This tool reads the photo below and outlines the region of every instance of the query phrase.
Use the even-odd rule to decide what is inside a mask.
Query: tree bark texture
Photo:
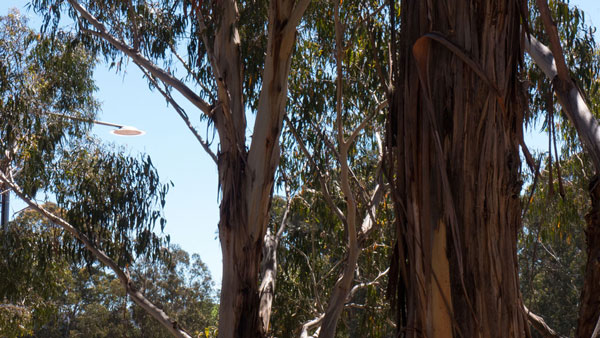
[[[250,149],[246,150],[244,105],[242,101],[241,88],[243,81],[239,51],[239,37],[235,27],[238,14],[235,1],[220,1],[223,7],[220,27],[216,34],[214,52],[216,57],[220,105],[215,109],[214,120],[219,134],[221,149],[218,155],[219,180],[222,196],[220,211],[219,234],[223,258],[223,272],[219,316],[219,338],[261,337],[265,334],[260,316],[259,277],[263,241],[266,230],[276,167],[279,162],[279,137],[282,126],[287,96],[287,83],[297,25],[309,1],[272,0],[269,6],[269,35],[262,79],[263,86],[260,94]]]
[[[516,97],[518,68],[522,58],[520,29],[521,2],[516,0],[439,1],[435,2],[403,0],[401,24],[393,71],[393,88],[390,94],[390,123],[388,131],[388,145],[395,204],[399,215],[397,225],[398,247],[398,330],[402,337],[529,337],[527,319],[521,308],[516,251],[517,233],[521,225],[519,192],[521,188],[518,132],[522,129],[523,111]],[[436,39],[418,40],[433,31]]]

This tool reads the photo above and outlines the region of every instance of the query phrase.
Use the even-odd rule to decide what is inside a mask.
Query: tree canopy
[[[443,1],[435,4],[415,1],[347,1],[33,0],[30,6],[44,18],[40,32],[33,31],[16,11],[0,19],[0,182],[30,206],[2,232],[5,253],[2,319],[8,334],[128,336],[197,336],[242,337],[449,336],[530,337],[530,324],[544,335],[587,337],[597,328],[600,269],[594,261],[600,249],[600,192],[596,175],[600,167],[598,116],[598,54],[593,29],[587,25],[583,12],[564,1]],[[119,71],[130,61],[144,73],[150,87],[168,103],[213,160],[219,174],[220,211],[219,232],[223,258],[223,278],[218,301],[213,296],[211,280],[201,260],[176,248],[168,249],[162,213],[169,185],[161,182],[149,156],[134,156],[91,137],[87,131],[98,110],[92,70],[100,57]],[[548,135],[548,149],[531,153],[522,134],[537,122]],[[66,32],[61,24],[66,15],[73,24]],[[216,144],[207,143],[211,130],[217,134]]]

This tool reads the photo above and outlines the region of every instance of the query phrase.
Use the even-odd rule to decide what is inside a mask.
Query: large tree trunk
[[[398,292],[399,331],[406,337],[521,337],[529,335],[526,317],[521,309],[516,252],[517,231],[521,227],[518,134],[523,122],[522,107],[518,106],[516,96],[518,88],[517,75],[522,54],[519,31],[521,2],[508,0],[448,1],[429,2],[404,0],[402,4],[401,28],[391,96],[389,147],[392,154],[394,195],[398,212],[399,274],[402,278]],[[418,41],[425,33],[438,32]]]
[[[223,258],[223,272],[219,316],[219,338],[257,338],[265,335],[260,316],[259,277],[262,250],[267,224],[276,167],[279,162],[279,139],[287,97],[287,84],[297,25],[308,4],[308,0],[293,1],[287,0],[272,0],[269,6],[269,16],[268,41],[257,113],[250,148],[246,151],[244,108],[241,98],[242,80],[237,32],[235,26],[238,14],[233,1],[223,1],[223,15],[219,30],[216,35],[214,51],[218,66],[218,73],[220,84],[219,97],[221,104],[215,112],[214,119],[221,143],[221,150],[218,156],[219,178],[222,194],[220,213],[219,234]]]

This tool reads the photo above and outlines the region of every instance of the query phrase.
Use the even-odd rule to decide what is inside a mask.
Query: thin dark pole
[[[1,222],[0,222],[2,229],[4,229],[8,223],[9,215],[9,205],[10,193],[7,191],[2,194],[1,202],[2,200],[1,211]]]

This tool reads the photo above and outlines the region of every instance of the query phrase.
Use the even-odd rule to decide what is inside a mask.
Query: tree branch
[[[93,254],[99,261],[112,270],[121,282],[127,293],[135,303],[153,317],[175,337],[190,338],[192,337],[184,331],[176,321],[172,319],[162,310],[148,300],[142,293],[138,291],[127,273],[120,269],[118,265],[107,255],[101,250],[96,248],[94,244],[87,236],[60,217],[47,210],[25,195],[21,189],[0,170],[0,183],[4,184],[10,187],[17,196],[33,209],[53,223],[58,225],[78,240],[84,244],[85,248]]]
[[[75,0],[67,0],[75,10],[93,26],[98,30],[94,31],[82,28],[82,30],[93,34],[107,41],[117,49],[129,56],[132,60],[149,71],[150,73],[174,88],[178,91],[192,103],[208,116],[211,116],[211,109],[209,104],[207,103],[182,82],[156,65],[146,58],[136,49],[130,47],[124,42],[118,39],[109,33],[104,25],[100,22],[88,11]]]
[[[317,176],[319,180],[326,202],[332,210],[344,225],[347,223],[346,218],[342,212],[335,204],[331,195],[328,190],[327,185],[321,172],[314,159],[306,147],[302,139],[293,125],[287,116],[284,116],[284,121],[285,121],[301,149],[301,150],[308,159],[311,164],[317,172]]]
[[[312,329],[312,328],[320,325],[325,315],[324,314],[320,314],[320,315],[313,319],[303,324],[300,336],[300,338],[310,338],[314,336],[308,336],[308,330]],[[317,333],[314,334],[318,334],[318,331]]]
[[[557,333],[548,326],[545,322],[543,318],[533,313],[523,304],[523,310],[526,314],[529,322],[544,338],[565,338]]]
[[[559,78],[566,81],[570,81],[570,73],[566,64],[558,33],[557,27],[552,18],[551,13],[546,0],[536,0],[537,5],[546,31],[550,40],[550,48],[554,56],[556,68]]]
[[[200,135],[196,128],[192,124],[188,116],[183,108],[177,103],[167,91],[166,89],[164,90],[160,87],[156,80],[148,71],[138,64],[136,63],[141,70],[148,78],[163,96],[173,107],[185,123],[188,128],[196,138],[197,140],[212,159],[216,165],[218,164],[218,160],[216,155],[214,153],[210,148],[208,144]],[[165,83],[165,87],[167,86]]]
[[[359,125],[358,127],[354,129],[351,135],[348,139],[347,142],[348,144],[352,144],[361,131],[365,128],[367,124],[371,119],[377,115],[377,113],[387,106],[387,100],[385,100],[379,104],[376,109],[372,112],[366,117],[363,120]]]
[[[564,56],[553,54],[548,47],[541,43],[531,35],[526,37],[524,42],[525,48],[534,61],[542,70],[553,83],[553,89],[565,113],[576,129],[579,137],[582,141],[595,166],[596,172],[600,172],[600,126],[587,105],[581,93],[571,80],[570,77],[565,78],[561,78],[561,72],[558,71],[555,60],[557,58],[564,60]]]
[[[260,301],[259,310],[259,314],[263,327],[263,332],[267,333],[269,330],[272,304],[275,292],[277,277],[278,264],[277,259],[277,252],[280,240],[286,227],[287,220],[291,207],[293,199],[289,188],[286,184],[286,205],[280,225],[275,235],[271,234],[268,227],[265,236],[263,250],[263,259],[261,263],[261,268],[262,280],[259,289],[259,297]]]
[[[282,32],[282,35],[287,35],[291,33],[295,33],[296,29],[299,24],[301,19],[309,4],[311,0],[299,0],[294,7],[290,16]]]

